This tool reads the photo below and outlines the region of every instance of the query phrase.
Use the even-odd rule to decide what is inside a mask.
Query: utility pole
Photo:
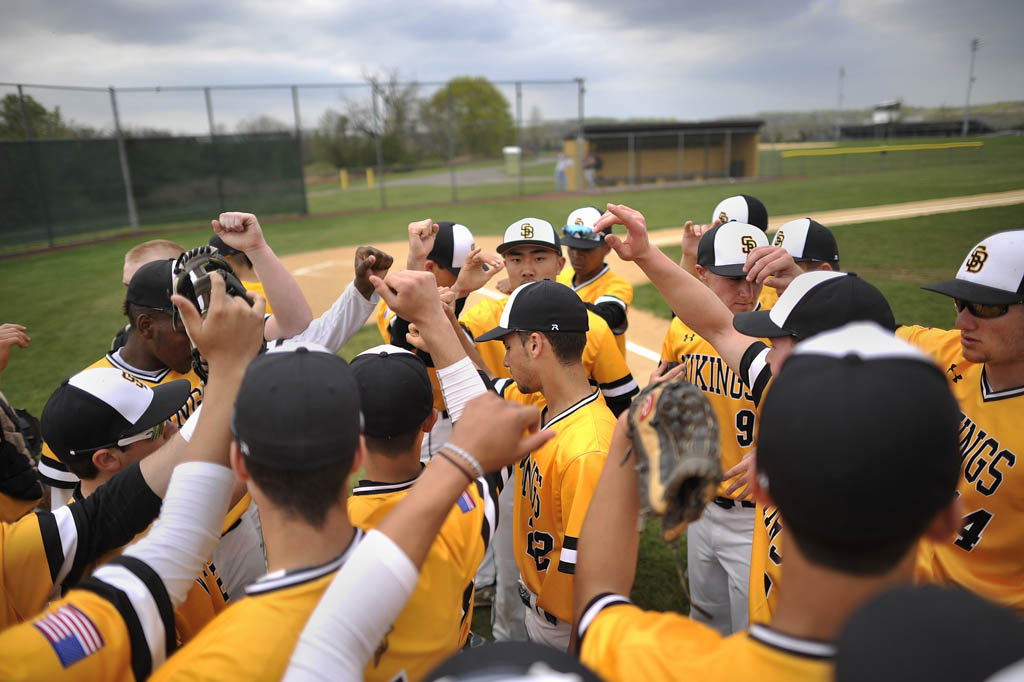
[[[968,135],[970,100],[972,87],[975,80],[974,73],[975,55],[980,45],[980,41],[977,37],[971,40],[971,53],[969,75],[962,127],[961,135],[964,136]]]
[[[844,79],[846,74],[844,65],[839,68],[838,87],[838,95],[836,116],[835,123],[835,137],[836,141],[840,141],[841,131],[841,121],[843,102],[843,89]]]

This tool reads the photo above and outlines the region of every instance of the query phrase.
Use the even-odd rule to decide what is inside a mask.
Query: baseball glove
[[[172,267],[173,285],[173,292],[181,295],[190,300],[201,315],[205,317],[210,301],[211,286],[209,274],[216,271],[224,278],[226,294],[241,297],[251,305],[254,303],[246,296],[246,289],[227,261],[219,253],[216,248],[205,245],[190,250],[180,255]],[[207,378],[207,364],[193,344],[193,367],[197,374],[204,382]],[[180,329],[184,327],[177,308],[173,308],[172,321],[175,329]]]
[[[683,378],[647,386],[634,400],[629,411],[629,435],[637,461],[640,500],[645,512],[660,516],[662,520],[662,536],[666,542],[673,542],[681,535],[687,524],[698,519],[707,503],[713,499],[722,477],[719,448],[719,429],[712,407],[701,391]]]

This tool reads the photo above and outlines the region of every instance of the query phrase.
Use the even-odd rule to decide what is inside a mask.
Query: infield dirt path
[[[821,212],[815,214],[815,219],[831,227],[843,225],[1024,203],[1024,189],[1005,192]],[[297,279],[316,315],[326,310],[352,278],[355,246],[289,255],[281,259]],[[669,322],[645,311],[633,308],[629,312],[629,330],[627,334],[628,364],[641,386],[646,384],[650,373],[656,367],[660,350]],[[622,261],[612,252],[607,260],[612,270],[635,285],[647,282],[646,277],[634,264]],[[681,226],[651,231],[651,240],[660,247],[679,244]],[[403,241],[373,244],[395,257],[397,266],[403,266],[407,256],[407,243]],[[493,253],[502,238],[498,236],[479,236],[476,245]],[[481,296],[502,297],[491,285],[473,294],[466,305],[473,305]],[[770,220],[769,233],[785,222],[805,216],[778,216]]]

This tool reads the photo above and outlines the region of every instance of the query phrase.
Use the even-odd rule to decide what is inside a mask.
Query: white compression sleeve
[[[159,517],[147,535],[128,547],[122,554],[140,559],[150,566],[161,578],[175,608],[182,603],[220,537],[220,531],[228,508],[229,498],[235,479],[233,472],[226,467],[207,462],[184,462],[174,469]]]
[[[284,678],[284,682],[302,682],[361,679],[365,667],[384,636],[406,604],[418,581],[418,570],[401,549],[388,536],[372,529],[332,581],[307,623],[294,650]]]
[[[458,421],[465,406],[470,400],[484,393],[488,390],[471,360],[467,356],[452,365],[437,370],[437,374],[448,412],[452,422]]]
[[[379,301],[379,295],[374,292],[369,301],[361,295],[351,282],[327,311],[310,323],[306,330],[295,336],[290,340],[315,342],[327,348],[334,354],[364,325]]]

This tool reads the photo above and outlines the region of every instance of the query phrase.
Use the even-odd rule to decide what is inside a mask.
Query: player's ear
[[[155,334],[155,327],[153,317],[146,313],[139,313],[135,320],[135,327],[144,338],[148,339],[152,339]]]
[[[425,262],[424,267],[424,271],[432,273],[436,273],[435,272],[438,266],[432,261],[428,259]]]
[[[229,451],[229,459],[230,467],[235,474],[237,478],[245,482],[252,480],[249,474],[242,454],[236,441],[232,440]]]
[[[702,282],[707,283],[707,268],[698,264],[694,265],[696,275]]]
[[[541,354],[546,338],[544,335],[538,332],[531,332],[529,336],[529,343],[527,350],[531,358],[537,358]]]
[[[938,511],[925,531],[925,537],[937,542],[946,542],[959,531],[962,525],[963,509],[963,502],[959,495],[955,495],[945,507]]]
[[[559,272],[560,271],[565,268],[566,261],[566,257],[562,255],[559,255],[557,260],[559,268]]]
[[[768,482],[766,477],[762,478],[761,474],[755,470],[750,482],[751,491],[753,499],[765,507],[774,506],[774,502],[772,499],[768,489]]]
[[[421,431],[425,433],[430,432],[433,428],[438,418],[438,411],[432,408],[430,413],[424,421],[421,426]]]
[[[113,449],[104,448],[94,452],[92,456],[92,462],[99,471],[104,472],[118,472],[121,468],[121,462]]]

